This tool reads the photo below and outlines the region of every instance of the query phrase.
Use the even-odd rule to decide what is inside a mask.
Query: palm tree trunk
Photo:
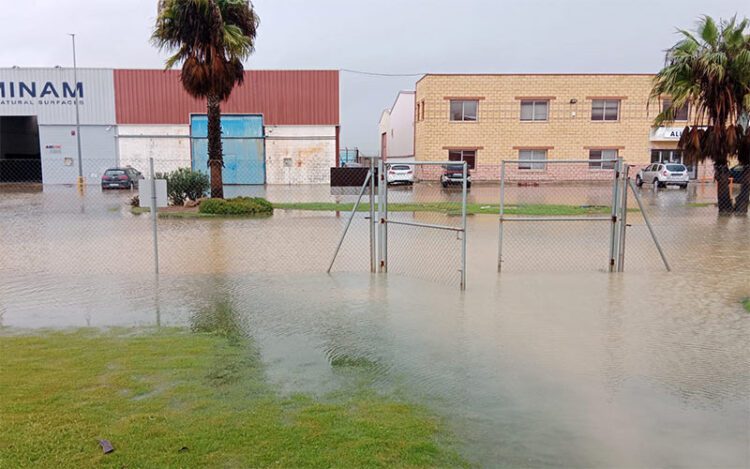
[[[208,127],[207,131],[208,143],[208,166],[210,174],[211,198],[223,198],[223,182],[222,177],[223,159],[223,155],[221,135],[221,119],[220,100],[215,96],[209,95],[207,99],[207,123]]]
[[[723,164],[715,163],[715,178],[717,182],[717,199],[719,211],[720,214],[728,214],[734,212],[734,205],[730,194],[729,173],[729,169],[726,163]]]
[[[739,195],[736,200],[735,213],[740,214],[748,214],[748,207],[750,203],[750,166],[745,164],[739,179],[735,181],[735,184],[741,184]]]

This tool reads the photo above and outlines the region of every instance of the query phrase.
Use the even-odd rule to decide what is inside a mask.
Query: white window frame
[[[478,116],[479,100],[465,99],[450,99],[449,102],[449,120],[452,122],[478,122]],[[458,102],[462,103],[462,113],[461,111],[462,119],[453,119],[453,104]],[[466,119],[466,103],[475,103],[475,107],[476,111],[473,119]]]
[[[620,120],[621,105],[622,99],[593,99],[591,107],[591,121],[600,122],[616,122]],[[598,119],[594,118],[594,108],[597,103],[602,103],[602,118]],[[612,103],[617,103],[615,104],[617,112],[615,119],[607,119],[607,110],[612,108]]]
[[[600,160],[606,160],[615,159],[619,157],[619,150],[610,148],[590,148],[589,151],[589,170],[612,170],[616,167],[614,162],[603,162]],[[594,152],[599,152],[599,158],[594,158],[592,157]],[[614,156],[605,156],[605,153],[614,152]]]
[[[521,102],[521,108],[519,117],[521,122],[545,122],[549,120],[549,114],[550,100],[530,99],[522,99]],[[544,104],[546,109],[543,119],[536,117],[536,113],[537,105],[541,105],[539,104]],[[532,109],[531,114],[531,119],[523,119],[523,109],[524,105],[531,105]]]
[[[518,158],[518,169],[522,171],[546,171],[547,167],[548,151],[547,149],[519,149]],[[529,155],[531,158],[523,158],[523,154]],[[538,157],[542,155],[542,159]]]

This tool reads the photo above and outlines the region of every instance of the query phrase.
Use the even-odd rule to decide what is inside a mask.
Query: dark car
[[[732,177],[736,183],[740,181],[744,168],[743,165],[736,165],[730,169],[730,177]]]
[[[443,173],[441,177],[441,183],[444,188],[446,188],[450,185],[463,185],[463,165],[447,165],[443,167]],[[471,188],[471,177],[470,172],[467,167],[467,179],[466,184],[467,188]]]
[[[101,184],[102,190],[115,189],[133,189],[138,187],[139,180],[142,179],[142,174],[138,171],[131,167],[121,167],[116,168],[110,168],[105,171],[101,179]]]

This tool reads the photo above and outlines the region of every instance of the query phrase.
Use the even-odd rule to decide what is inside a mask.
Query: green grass
[[[505,213],[508,215],[567,216],[597,214],[605,214],[610,212],[610,208],[605,206],[588,206],[545,204],[528,204],[524,205],[505,205]],[[388,205],[388,210],[392,212],[434,212],[452,214],[460,214],[461,205],[457,202],[438,202],[434,203],[392,203]],[[317,211],[352,211],[354,203],[345,203],[309,202],[307,203],[273,203],[275,209]],[[497,215],[499,211],[499,204],[490,204],[468,203],[467,208],[467,214],[490,214]],[[361,205],[359,211],[368,211],[369,207]]]
[[[742,303],[744,307],[747,312],[750,312],[750,298],[746,298]]]
[[[716,203],[693,202],[687,204],[688,207],[695,208],[715,207]]]
[[[223,333],[190,332],[178,329],[140,330],[118,329],[104,332],[86,329],[74,331],[0,335],[0,467],[352,467],[375,466],[423,467],[467,465],[452,450],[446,448],[439,420],[419,407],[361,390],[320,399],[304,395],[282,398],[266,381],[258,354],[247,340]],[[115,446],[115,452],[104,456],[96,440],[107,439]],[[197,325],[195,331],[214,327]],[[224,327],[230,331],[234,326],[228,323]]]

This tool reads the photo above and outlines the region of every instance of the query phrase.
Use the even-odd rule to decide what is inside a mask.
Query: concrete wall
[[[588,159],[590,149],[615,149],[631,164],[644,165],[650,163],[650,149],[655,148],[674,148],[675,142],[650,142],[652,123],[658,109],[658,103],[652,103],[651,110],[647,106],[653,75],[428,75],[416,84],[416,102],[424,106],[424,118],[416,121],[416,159],[421,160],[446,160],[450,148],[477,149],[477,168],[473,172],[475,179],[495,179],[499,174],[498,164],[502,160],[518,159],[520,149],[547,149],[548,159]],[[477,99],[479,104],[477,122],[454,122],[449,119],[450,98]],[[591,121],[592,99],[605,98],[620,100],[620,112],[618,121]],[[548,120],[544,121],[520,121],[521,99],[549,100]]]
[[[119,161],[122,166],[130,165],[145,174],[149,171],[149,158],[154,158],[155,172],[167,172],[175,170],[181,167],[191,168],[190,131],[189,125],[119,125],[118,130],[118,141]]]
[[[335,126],[265,126],[266,143],[266,183],[271,184],[324,184],[330,182],[330,168],[336,165],[336,130]]]
[[[43,183],[48,184],[75,184],[78,176],[77,144],[74,126],[56,126],[40,125],[39,130]],[[81,126],[81,150],[83,166],[83,174],[87,184],[99,184],[101,176],[106,169],[117,165],[116,156],[115,127],[111,126]]]

